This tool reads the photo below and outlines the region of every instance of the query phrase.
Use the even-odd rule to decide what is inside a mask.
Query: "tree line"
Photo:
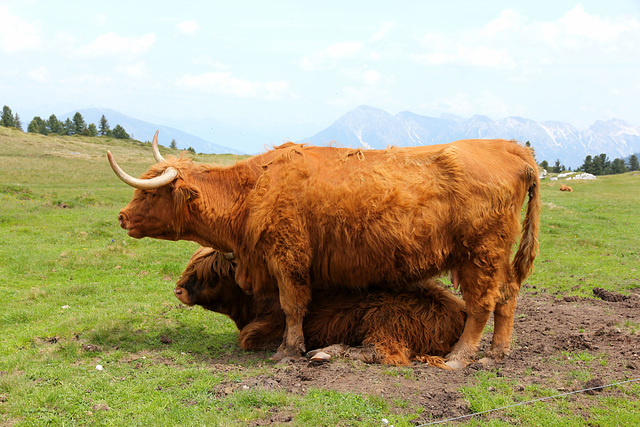
[[[106,118],[103,114],[97,127],[94,123],[87,124],[80,113],[76,112],[72,119],[68,118],[64,121],[59,120],[53,113],[46,121],[38,116],[34,117],[27,127],[27,132],[31,133],[67,135],[80,135],[96,137],[101,136],[112,137],[118,139],[130,139],[130,135],[126,132],[124,128],[117,124],[112,130]],[[10,108],[5,105],[0,116],[0,126],[9,127],[13,127],[23,132],[22,123],[17,113],[14,115]]]
[[[585,172],[594,175],[608,175],[619,174],[627,172],[640,170],[640,166],[638,158],[635,154],[630,156],[627,162],[619,157],[611,161],[606,154],[602,154],[595,156],[588,155],[581,166],[576,169],[576,171]],[[568,170],[560,162],[560,160],[556,160],[554,166],[550,166],[546,160],[539,165],[543,168],[553,173],[560,173]]]
[[[631,171],[636,171],[640,170],[640,165],[637,157],[635,154],[630,156],[628,163],[623,159],[617,158],[612,161],[611,162],[605,153],[593,157],[589,155],[586,157],[584,162],[578,169],[578,170],[596,175],[604,175],[619,174]]]

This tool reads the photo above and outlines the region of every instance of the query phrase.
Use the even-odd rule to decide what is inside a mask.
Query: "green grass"
[[[603,176],[594,181],[574,181],[570,183],[575,192],[569,193],[559,191],[560,182],[542,182],[543,212],[540,239],[540,253],[536,263],[535,272],[527,281],[538,288],[564,295],[592,296],[591,291],[595,286],[627,294],[631,289],[640,287],[640,222],[637,215],[640,210],[640,176],[636,173],[616,176]]]
[[[226,317],[195,308],[182,308],[171,292],[196,243],[130,239],[117,223],[116,214],[131,199],[132,191],[114,176],[104,157],[109,148],[127,171],[138,176],[153,162],[148,144],[107,139],[30,135],[0,127],[0,338],[0,425],[245,425],[248,421],[268,419],[271,408],[287,408],[295,425],[378,425],[383,417],[396,426],[408,425],[422,411],[407,400],[388,401],[379,396],[312,388],[303,396],[259,389],[241,390],[222,396],[211,391],[221,383],[236,383],[243,377],[262,374],[269,361],[241,362],[243,370],[217,369],[211,358],[230,354],[242,359],[235,326]],[[560,295],[589,295],[594,286],[625,293],[639,286],[640,236],[640,176],[601,177],[595,182],[573,182],[574,193],[560,193],[556,182],[542,184],[544,206],[540,257],[523,293],[535,288]],[[570,425],[584,421],[572,412],[570,400],[538,403],[507,410],[502,421],[489,418],[489,425],[509,425],[509,420],[528,425]],[[513,391],[513,383],[492,373],[475,374],[475,385],[461,389],[474,412],[518,402],[522,397]],[[638,385],[622,387],[621,391],[634,399],[595,397],[589,410],[596,425],[612,425],[638,422]],[[411,369],[389,367],[381,374],[420,382]],[[576,354],[576,381],[585,379],[584,366],[600,361]],[[232,162],[235,156],[197,155],[196,161]],[[535,398],[555,391],[527,388],[524,397]],[[623,326],[637,334],[638,325],[632,322]],[[486,419],[466,421],[474,426]],[[163,337],[171,338],[171,345],[163,344]],[[164,155],[177,153],[163,148]]]
[[[470,410],[475,413],[488,412],[474,417],[461,424],[477,426],[506,426],[515,425],[538,426],[615,425],[638,425],[640,405],[638,398],[640,394],[640,386],[635,383],[615,387],[625,396],[600,398],[583,394],[578,395],[585,400],[577,405],[574,401],[575,395],[555,397],[560,394],[567,393],[565,389],[559,390],[542,388],[537,385],[526,386],[523,391],[515,391],[515,380],[499,377],[499,371],[483,372],[475,375],[476,384],[463,388],[462,392],[471,404]],[[589,372],[582,370],[575,373],[577,379],[584,381],[590,378]],[[590,421],[586,422],[584,412],[590,417]]]

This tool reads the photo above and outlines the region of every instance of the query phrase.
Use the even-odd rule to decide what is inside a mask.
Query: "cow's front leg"
[[[486,324],[494,310],[496,300],[499,293],[498,284],[501,278],[498,268],[491,268],[492,264],[485,260],[462,266],[460,273],[460,282],[463,298],[466,304],[467,317],[462,335],[446,358],[446,363],[450,368],[457,369],[463,368],[475,360],[476,353]]]
[[[285,331],[282,343],[275,354],[271,359],[281,361],[290,358],[297,358],[305,352],[305,341],[303,329],[303,319],[306,313],[311,297],[310,287],[308,279],[301,281],[295,281],[290,278],[284,277],[278,281],[279,288],[280,304],[285,315],[286,323]]]
[[[467,303],[467,317],[464,329],[462,334],[450,353],[446,357],[447,361],[446,363],[450,368],[457,369],[464,368],[475,359],[476,352],[485,326],[491,314],[491,310]]]

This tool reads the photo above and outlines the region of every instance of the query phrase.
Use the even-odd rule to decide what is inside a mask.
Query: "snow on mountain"
[[[640,128],[618,119],[597,122],[585,130],[580,130],[567,123],[552,121],[537,122],[529,119],[518,117],[509,117],[497,120],[479,115],[466,119],[450,115],[444,115],[439,118],[423,116],[407,111],[392,115],[383,110],[368,106],[360,106],[339,118],[333,125],[303,141],[321,145],[334,141],[340,146],[374,148],[381,149],[391,145],[402,146],[428,145],[445,143],[460,139],[483,138],[495,138],[514,139],[524,142],[529,141],[535,150],[538,161],[546,160],[553,164],[557,158],[565,166],[574,168],[580,166],[587,155],[598,155],[605,152],[610,158],[625,157],[640,150]]]

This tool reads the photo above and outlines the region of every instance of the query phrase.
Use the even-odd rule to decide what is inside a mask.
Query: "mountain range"
[[[452,115],[443,115],[437,118],[420,115],[407,111],[392,115],[384,110],[368,106],[360,106],[338,118],[332,125],[309,137],[299,141],[322,146],[335,141],[339,146],[381,149],[391,145],[402,146],[431,145],[471,138],[495,138],[514,139],[524,142],[529,141],[535,152],[538,161],[546,160],[552,165],[557,160],[567,167],[575,168],[581,165],[587,155],[593,156],[605,153],[611,158],[625,158],[635,153],[640,153],[640,128],[619,119],[597,121],[586,130],[581,130],[567,123],[556,121],[545,121],[539,122],[519,117],[509,117],[497,120],[481,115],[465,118]],[[197,136],[172,127],[145,122],[108,109],[100,108],[78,109],[87,123],[98,123],[104,113],[112,129],[118,123],[134,138],[140,140],[150,140],[156,130],[160,129],[159,144],[168,146],[174,138],[179,148],[193,147],[199,153],[217,153],[254,154],[273,144],[274,137],[255,129],[244,129],[213,120],[186,123],[178,126],[188,126]],[[74,115],[76,111],[62,115],[62,121]],[[213,138],[221,143],[211,142]]]
[[[640,152],[640,128],[618,119],[596,122],[585,130],[580,130],[567,123],[552,121],[539,122],[519,117],[508,117],[497,121],[485,116],[477,115],[467,119],[451,115],[443,115],[439,118],[423,116],[406,111],[393,115],[383,110],[367,106],[360,106],[340,118],[329,127],[305,140],[321,146],[333,140],[343,146],[373,148],[380,149],[390,145],[403,146],[430,145],[450,142],[455,140],[477,138],[493,138],[514,139],[524,142],[529,141],[535,152],[538,161],[546,160],[553,165],[557,159],[565,166],[574,168],[582,165],[587,154],[593,156],[605,153],[611,158],[625,158],[632,154]]]

